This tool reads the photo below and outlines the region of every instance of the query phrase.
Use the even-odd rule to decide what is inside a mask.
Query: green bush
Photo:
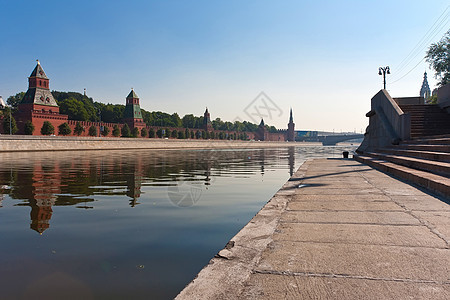
[[[146,127],[145,129],[144,127],[141,131],[141,137],[144,137],[145,138],[148,134]]]
[[[88,132],[89,136],[95,137],[96,135],[97,137],[97,127],[93,125],[91,127],[90,125]]]
[[[71,134],[72,131],[68,124],[69,123],[64,122],[64,123],[58,126],[58,134],[61,135],[65,136]]]
[[[79,136],[85,131],[84,127],[79,123],[81,122],[77,122],[77,123],[74,129],[74,133]]]
[[[50,135],[54,134],[55,130],[54,126],[48,121],[45,121],[41,129],[41,134],[44,135]]]
[[[121,130],[121,133],[122,137],[129,137],[131,136],[131,132],[129,127],[128,124],[124,124],[124,125]]]
[[[112,134],[113,134],[114,137],[119,137],[120,135],[120,130],[118,125],[114,125]]]
[[[25,124],[24,129],[25,136],[26,135],[32,135],[35,129],[35,127],[32,122],[28,120]]]

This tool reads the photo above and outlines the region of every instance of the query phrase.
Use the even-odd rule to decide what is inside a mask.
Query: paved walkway
[[[179,295],[177,299],[450,299],[450,205],[409,185],[352,160],[322,159],[306,162],[271,200],[227,245],[198,275]]]

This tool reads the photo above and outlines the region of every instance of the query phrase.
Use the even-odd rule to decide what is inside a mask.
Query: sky
[[[141,107],[149,111],[162,111],[170,113],[202,115],[207,106],[213,120],[218,117],[225,121],[246,120],[259,123],[261,116],[267,124],[286,129],[292,107],[296,130],[345,131],[364,132],[369,120],[365,115],[370,109],[370,100],[383,86],[377,68],[389,66],[392,74],[387,75],[387,89],[392,97],[418,96],[426,70],[431,90],[437,86],[434,73],[423,59],[430,44],[438,42],[450,27],[450,2],[441,0],[317,1],[218,0],[114,1],[85,0],[71,1],[44,0],[40,1],[0,0],[0,94],[4,99],[28,88],[27,80],[38,59],[50,80],[51,90],[83,92],[85,87],[89,96],[103,103],[125,104],[125,99],[132,87],[140,98]]]

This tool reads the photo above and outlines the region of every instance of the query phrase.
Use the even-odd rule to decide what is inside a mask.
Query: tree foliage
[[[10,106],[14,108],[17,108],[19,104],[23,98],[25,94],[25,92],[20,92],[16,94],[16,95],[8,97],[8,100],[7,98],[6,103]]]
[[[90,125],[88,132],[89,136],[95,137],[96,135],[97,137],[97,127],[93,125],[91,127]]]
[[[41,134],[44,135],[50,135],[54,134],[55,130],[54,126],[48,121],[45,121],[41,129]]]
[[[139,136],[139,128],[135,127],[134,127],[132,131],[131,136],[135,138]]]
[[[10,109],[9,107],[4,110],[3,128],[3,132],[6,134],[15,134],[18,130],[18,128],[15,119],[11,114],[11,107]]]
[[[148,133],[147,129],[145,128],[144,127],[141,131],[141,137],[145,137],[143,138],[147,137]]]
[[[131,135],[131,131],[128,125],[129,124],[124,124],[121,130],[121,133],[122,137],[130,137]]]
[[[66,136],[70,134],[71,134],[72,131],[69,125],[65,122],[64,123],[58,126],[58,134],[61,135]]]
[[[120,129],[118,125],[114,125],[112,134],[113,134],[114,137],[119,137],[120,135]]]
[[[104,126],[102,131],[101,132],[102,136],[106,137],[106,135],[107,137],[110,131],[109,127],[105,126]]]
[[[440,41],[430,46],[426,54],[426,60],[435,71],[435,76],[439,81],[438,85],[442,86],[450,82],[450,29]]]
[[[79,136],[86,130],[84,128],[78,121],[74,129],[74,133]]]
[[[25,123],[24,128],[24,134],[27,135],[32,135],[35,129],[35,127],[31,121],[29,120]]]

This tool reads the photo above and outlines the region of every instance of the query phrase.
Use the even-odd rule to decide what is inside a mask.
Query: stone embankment
[[[450,299],[450,206],[444,199],[436,197],[353,160],[337,159],[321,159],[306,162],[274,196],[254,218],[237,234],[227,244],[176,298],[180,299]]]
[[[0,152],[29,151],[53,151],[76,150],[114,150],[137,149],[207,149],[248,148],[281,147],[303,145],[307,143],[271,142],[247,141],[213,140],[167,139],[131,138],[112,138],[90,137],[72,137],[50,136],[32,136],[0,135]]]

